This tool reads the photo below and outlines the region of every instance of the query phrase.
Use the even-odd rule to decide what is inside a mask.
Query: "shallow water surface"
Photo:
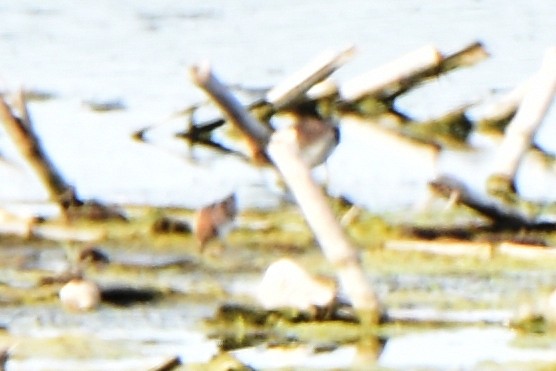
[[[240,208],[276,206],[279,202],[272,172],[255,168],[235,158],[196,153],[203,161],[193,161],[184,145],[171,136],[186,126],[184,118],[173,118],[150,134],[156,146],[131,141],[132,131],[166,121],[173,113],[206,98],[187,78],[187,67],[208,58],[219,76],[228,84],[245,88],[268,88],[324,50],[355,43],[359,54],[334,76],[340,82],[431,42],[447,53],[480,39],[492,57],[479,65],[447,75],[396,100],[396,107],[418,119],[436,116],[462,104],[478,103],[470,112],[477,114],[494,93],[507,91],[531,75],[540,66],[544,50],[552,44],[556,2],[543,0],[493,1],[469,0],[428,1],[282,1],[263,4],[252,0],[90,1],[23,0],[0,3],[0,92],[11,92],[22,86],[48,99],[31,101],[29,106],[36,130],[53,162],[83,198],[97,198],[112,203],[197,207],[238,190]],[[55,289],[38,305],[8,305],[10,297],[2,298],[0,313],[0,346],[13,347],[9,370],[134,370],[152,367],[177,354],[187,366],[208,361],[218,350],[218,339],[209,339],[199,326],[203,319],[211,316],[222,302],[250,296],[262,271],[281,251],[240,250],[244,245],[227,254],[225,274],[206,268],[195,253],[190,263],[171,268],[97,271],[93,275],[101,285],[157,286],[181,296],[179,300],[119,307],[104,303],[96,313],[69,314],[55,303]],[[505,325],[521,302],[533,302],[553,288],[556,279],[551,269],[532,266],[498,275],[488,270],[492,261],[471,263],[488,271],[477,276],[461,269],[460,260],[426,258],[411,266],[412,254],[394,257],[402,264],[383,269],[383,255],[372,252],[378,263],[368,272],[392,317],[458,323],[391,334],[377,360],[367,360],[353,343],[322,352],[313,343],[286,350],[262,346],[236,350],[236,357],[256,368],[348,368],[358,361],[390,369],[475,369],[515,362],[556,362],[553,345],[524,348],[514,345],[517,335]],[[343,141],[328,162],[329,192],[346,196],[375,213],[424,205],[428,181],[441,174],[454,174],[481,190],[496,143],[481,142],[476,151],[444,151],[439,155],[428,146],[395,139],[392,134],[345,117],[341,125]],[[33,174],[22,162],[6,134],[0,128],[0,200],[2,205],[25,214],[35,214],[48,197]],[[38,274],[55,274],[67,268],[63,246],[38,249],[7,244],[0,252],[1,287],[19,290],[34,288]],[[534,199],[554,199],[555,178],[549,166],[528,157],[518,180],[521,192]],[[139,262],[190,255],[189,240],[162,252],[144,241],[143,251],[135,251],[123,243],[108,247],[116,261]],[[540,145],[554,152],[555,109],[551,110],[536,139]],[[428,264],[438,264],[427,271],[412,271]],[[112,105],[118,109],[99,112],[98,107]]]
[[[64,255],[69,247],[55,245],[3,246],[2,256],[12,256],[13,261],[3,260],[1,265],[2,281],[0,320],[0,345],[11,349],[9,370],[70,370],[76,367],[86,370],[127,370],[155,366],[177,355],[186,369],[207,362],[219,351],[222,340],[206,320],[213,317],[222,303],[253,303],[261,273],[276,254],[264,245],[249,265],[243,261],[250,253],[240,246],[231,246],[224,256],[226,261],[210,263],[201,259],[181,246],[125,246],[125,242],[114,246],[108,244],[103,248],[112,259],[112,264],[100,269],[87,269],[87,276],[98,282],[105,291],[119,287],[152,290],[158,295],[151,299],[123,304],[105,301],[98,310],[87,313],[67,312],[57,301],[57,286],[37,285],[38,278],[54,276],[68,267]],[[501,261],[482,261],[483,271],[470,272],[459,265],[461,258],[428,257],[408,252],[389,258],[379,251],[368,261],[383,267],[375,271],[367,266],[374,287],[386,308],[390,322],[382,330],[384,345],[373,337],[374,341],[340,343],[319,337],[280,346],[264,343],[231,351],[237,359],[257,369],[303,368],[312,369],[364,368],[403,370],[410,368],[445,369],[480,369],[482,363],[500,364],[500,369],[512,362],[533,363],[556,362],[551,341],[523,346],[517,344],[520,334],[507,327],[521,304],[534,304],[552,287],[556,277],[539,263],[496,273]],[[316,249],[295,253],[309,267],[324,265]],[[245,337],[248,329],[238,320],[225,330]],[[290,338],[304,337],[302,323],[290,328]],[[404,272],[404,259],[423,259],[409,271]],[[16,305],[16,292],[29,303]],[[322,325],[316,322],[306,324],[306,328]],[[281,323],[279,331],[288,329]],[[333,339],[340,334],[327,334]],[[14,268],[14,262],[18,262],[19,269]]]

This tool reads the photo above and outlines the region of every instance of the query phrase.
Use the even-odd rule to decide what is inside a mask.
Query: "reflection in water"
[[[235,351],[234,354],[240,361],[257,369],[299,367],[303,367],[319,369],[324,369],[345,368],[350,366],[355,357],[356,351],[355,346],[345,346],[326,353],[315,353],[314,348],[309,346],[301,346],[293,348],[248,348]]]
[[[344,368],[364,369],[375,366],[387,340],[374,336],[370,336],[364,339],[361,339],[355,344],[346,345],[337,347],[332,347],[328,350],[319,349],[317,346],[305,345],[284,348],[278,347],[255,347],[240,349],[233,352],[234,356],[244,363],[256,369],[295,368],[332,369]]]
[[[374,336],[367,336],[360,339],[355,346],[356,352],[352,364],[349,366],[355,369],[364,369],[371,365],[376,365],[379,358],[384,348],[388,341],[388,339],[380,337]]]
[[[380,359],[379,364],[384,367],[398,369],[416,368],[453,369],[471,369],[484,361],[505,363],[518,361],[522,362],[543,361],[552,362],[556,361],[556,354],[550,349],[530,349],[514,347],[511,343],[515,337],[515,333],[511,330],[503,328],[461,328],[463,329],[440,330],[431,331],[391,338],[387,344]]]

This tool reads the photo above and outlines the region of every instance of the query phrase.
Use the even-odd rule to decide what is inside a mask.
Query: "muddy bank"
[[[104,299],[97,310],[89,313],[72,313],[62,308],[57,295],[62,283],[52,280],[68,268],[68,253],[83,248],[83,243],[68,244],[3,237],[0,252],[2,256],[1,314],[2,344],[10,349],[9,369],[48,369],[47,364],[57,369],[129,369],[148,364],[154,367],[170,357],[179,356],[186,369],[209,361],[221,348],[234,351],[239,359],[259,369],[269,368],[289,366],[324,367],[322,362],[347,368],[362,355],[353,348],[358,342],[357,325],[338,322],[275,323],[269,327],[253,327],[237,317],[227,324],[216,326],[214,321],[222,305],[257,306],[253,295],[265,268],[273,261],[284,256],[294,258],[311,272],[333,277],[332,267],[325,261],[295,208],[271,213],[244,211],[240,216],[241,226],[229,235],[226,249],[213,256],[201,255],[190,233],[155,234],[148,230],[154,219],[147,218],[141,227],[115,222],[101,226],[110,232],[95,244],[111,259],[108,264],[88,266],[86,275],[100,284]],[[508,257],[444,256],[423,252],[397,251],[384,248],[384,243],[395,238],[409,237],[406,226],[393,224],[375,216],[365,214],[347,231],[357,240],[368,276],[384,304],[391,321],[376,332],[384,342],[384,359],[379,351],[372,362],[377,367],[402,367],[391,361],[394,353],[407,351],[404,341],[443,329],[457,337],[456,328],[476,328],[480,332],[512,331],[507,327],[518,307],[536,305],[555,287],[556,277],[551,260],[525,260]],[[518,354],[529,362],[544,362],[548,360],[543,352],[551,342],[548,334],[543,346],[515,334],[497,337],[507,357],[497,356],[500,367],[516,360],[513,355]],[[463,331],[460,339],[462,349],[472,344],[470,333]],[[431,366],[442,364],[441,358],[433,357],[427,360]],[[303,358],[286,356],[295,349],[305,354]],[[267,362],[273,354],[282,354],[273,366]],[[243,340],[242,347],[230,346],[230,339]],[[488,354],[476,354],[476,363],[490,358]],[[102,228],[98,225],[86,224],[80,228]],[[416,357],[414,365],[425,362]],[[465,364],[476,364],[467,358]],[[260,225],[254,229],[248,225]]]

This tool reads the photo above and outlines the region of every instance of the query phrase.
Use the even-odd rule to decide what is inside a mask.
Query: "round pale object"
[[[261,305],[267,310],[283,308],[296,308],[302,310],[307,310],[313,307],[325,307],[331,304],[336,295],[336,287],[334,283],[314,278],[295,262],[289,259],[280,259],[272,264],[268,267],[258,289],[257,297]]]
[[[101,298],[101,294],[98,286],[94,282],[81,279],[72,279],[62,287],[59,293],[60,300],[65,307],[71,310],[80,311],[86,311],[94,309],[99,305]]]

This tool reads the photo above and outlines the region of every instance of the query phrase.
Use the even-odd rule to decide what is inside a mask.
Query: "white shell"
[[[313,277],[300,266],[292,260],[284,258],[272,263],[267,269],[261,283],[258,288],[257,298],[260,303],[265,309],[294,308],[302,310],[308,310],[315,306],[321,307],[325,307],[331,304],[336,295],[336,289],[335,285]]]
[[[59,297],[62,303],[67,309],[79,311],[86,311],[91,310],[97,307],[101,300],[101,295],[100,290],[97,284],[91,281],[82,279],[72,279],[62,287],[59,293]]]

